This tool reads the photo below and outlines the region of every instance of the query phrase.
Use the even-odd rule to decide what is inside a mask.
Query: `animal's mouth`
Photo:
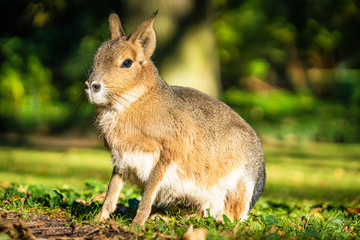
[[[91,94],[92,93],[86,92],[89,103],[94,104],[96,103],[94,102]]]
[[[87,80],[85,83],[85,92],[87,96],[88,100],[91,104],[94,104],[94,100],[93,102],[92,97],[91,91],[89,85],[90,87],[90,84]]]

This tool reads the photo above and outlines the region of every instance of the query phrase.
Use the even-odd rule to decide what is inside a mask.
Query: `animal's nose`
[[[85,90],[88,90],[89,88],[89,86],[88,82],[85,82]]]
[[[91,89],[92,87],[93,92],[99,92],[101,89],[101,85],[99,83],[95,82],[91,84]]]

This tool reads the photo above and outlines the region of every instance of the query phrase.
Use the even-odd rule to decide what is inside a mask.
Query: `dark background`
[[[195,87],[225,101],[250,123],[262,137],[268,136],[293,141],[309,140],[339,142],[360,142],[360,3],[356,0],[310,0],[306,1],[264,0],[243,1],[227,0],[140,1],[50,0],[27,1],[15,0],[1,0],[0,8],[0,136],[29,134],[56,135],[68,133],[84,136],[91,134],[94,129],[92,125],[94,107],[87,103],[83,90],[95,51],[101,43],[109,38],[107,17],[112,12],[118,13],[127,34],[131,33],[135,27],[159,10],[155,25],[157,36],[157,47],[153,60],[168,83]]]

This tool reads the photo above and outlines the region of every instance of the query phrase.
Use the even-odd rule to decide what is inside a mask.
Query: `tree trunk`
[[[195,88],[208,94],[216,98],[220,98],[221,87],[218,56],[217,56],[215,36],[213,32],[211,14],[212,10],[211,5],[211,1],[201,0],[184,0],[180,1],[176,0],[152,0],[148,1],[134,0],[128,2],[129,20],[124,21],[125,27],[132,30],[142,21],[146,19],[155,11],[160,10],[154,25],[157,36],[157,49],[153,59],[165,81],[172,85],[177,85]]]

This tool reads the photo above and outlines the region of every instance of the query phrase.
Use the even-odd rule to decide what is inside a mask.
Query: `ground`
[[[11,144],[0,143],[0,239],[106,239],[181,239],[193,227],[193,232],[201,233],[202,239],[267,239],[360,239],[360,160],[359,144],[300,143],[292,143],[262,140],[267,164],[267,179],[264,193],[251,211],[248,220],[244,222],[232,222],[224,216],[224,221],[217,221],[212,218],[198,216],[184,217],[177,212],[149,219],[144,228],[134,230],[131,223],[141,196],[139,189],[125,185],[118,204],[128,211],[113,215],[111,220],[104,223],[94,222],[94,217],[100,211],[103,199],[111,173],[110,155],[98,141],[78,141],[71,138],[61,141],[57,138],[35,139],[31,138],[27,144],[17,141]]]
[[[134,237],[132,233],[125,230],[117,224],[110,221],[105,223],[84,224],[80,225],[75,222],[72,222],[68,219],[60,217],[51,217],[42,213],[32,214],[27,214],[25,218],[22,213],[8,211],[0,209],[1,218],[0,229],[0,239],[4,239],[2,236],[3,232],[12,238],[19,239],[36,239],[40,238],[49,239],[104,239],[108,238],[129,239],[133,239]]]

